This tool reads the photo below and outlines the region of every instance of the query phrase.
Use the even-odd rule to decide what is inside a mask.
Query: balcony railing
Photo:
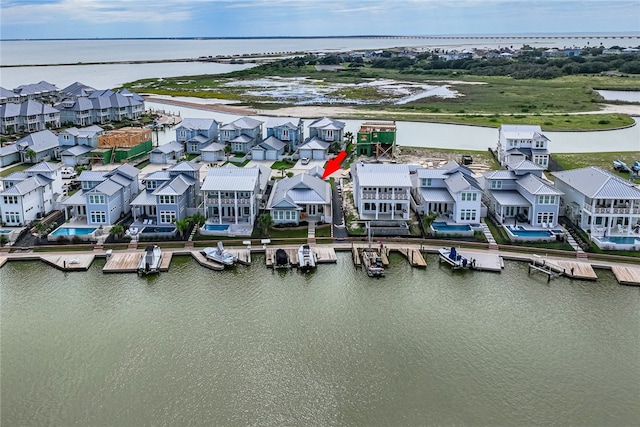
[[[394,194],[388,193],[363,193],[362,196],[363,199],[372,200],[408,200],[408,195],[403,193],[398,193]]]
[[[631,208],[627,207],[615,207],[617,206],[611,207],[592,207],[592,205],[584,203],[584,209],[589,212],[595,214],[640,214],[640,206],[635,207]]]
[[[234,205],[236,199],[230,198],[223,198],[219,199],[214,197],[214,198],[206,198],[207,204],[214,205],[220,203],[220,204],[229,205]],[[238,205],[249,205],[252,199],[248,198],[238,198],[237,201]]]

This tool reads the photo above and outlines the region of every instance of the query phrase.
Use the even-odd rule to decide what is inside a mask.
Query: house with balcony
[[[500,224],[526,225],[533,228],[551,228],[557,225],[559,212],[560,200],[563,192],[554,186],[552,182],[546,179],[542,173],[544,168],[540,165],[527,160],[508,165],[506,170],[491,171],[484,175],[484,191],[483,195],[484,201],[489,211]]]
[[[598,167],[593,166],[585,168],[554,172],[555,186],[564,193],[563,198],[564,213],[571,221],[590,234],[591,238],[599,247],[609,249],[633,249],[640,250],[640,189],[632,183],[625,180],[616,175]]]
[[[19,95],[14,92],[3,87],[0,87],[0,104],[11,103],[20,103],[20,99]]]
[[[423,214],[436,213],[445,221],[452,224],[461,223],[479,223],[482,212],[482,188],[470,169],[453,161],[438,168],[421,168],[417,169],[413,195],[417,206],[417,210]]]
[[[58,138],[55,134],[48,130],[44,130],[38,132],[32,133],[22,138],[15,143],[15,145],[21,157],[21,162],[28,163],[37,163],[43,161],[47,161],[59,158],[59,143]]]
[[[81,190],[65,199],[60,204],[64,206],[65,220],[72,218],[77,221],[85,222],[89,225],[112,225],[131,211],[131,202],[139,192],[139,186],[138,175],[140,170],[131,165],[126,163],[110,171],[83,171],[78,178],[81,184]]]
[[[412,181],[411,183],[409,166],[404,164],[378,164],[358,162],[351,167],[354,185],[354,201],[361,220],[407,221],[410,217]]]
[[[0,196],[0,219],[8,226],[23,226],[32,221],[38,220],[57,208],[59,200],[62,194],[62,180],[60,172],[60,165],[47,162],[41,162],[23,171],[13,173],[1,179]]]
[[[550,153],[548,147],[549,139],[542,132],[540,126],[536,125],[514,125],[502,124],[499,129],[499,137],[497,147],[498,160],[502,166],[517,163],[523,160],[529,160],[547,169],[549,164]]]
[[[198,118],[185,118],[176,129],[176,141],[184,144],[186,152],[190,154],[201,154],[203,148],[218,140],[219,126],[218,122],[214,119]]]
[[[273,137],[286,145],[286,151],[291,153],[295,152],[304,140],[304,135],[303,120],[299,118],[283,117],[271,117],[267,119],[266,126],[266,138]]]
[[[91,124],[105,124],[111,122],[119,122],[126,119],[131,120],[138,120],[144,112],[144,101],[142,97],[134,93],[127,90],[118,91],[108,90],[91,90],[87,87],[84,92],[80,91],[83,95],[75,94],[67,95],[64,100],[54,107],[59,111],[61,123],[71,123],[77,126],[87,126]]]
[[[60,95],[60,89],[54,85],[45,81],[41,81],[37,83],[21,85],[13,89],[13,92],[19,96],[21,102],[28,100],[35,100],[51,102],[57,99]]]
[[[143,189],[131,203],[134,221],[132,226],[140,230],[146,226],[163,226],[163,233],[175,234],[176,230],[175,222],[182,220],[189,216],[189,208],[197,208],[199,195],[200,174],[198,165],[187,161],[176,164],[166,170],[153,172],[143,178]]]
[[[263,141],[262,130],[262,121],[249,117],[244,116],[230,123],[225,124],[220,127],[220,143],[230,145],[231,152],[239,154],[246,154],[250,152],[252,148]]]
[[[16,103],[8,102],[0,105],[0,133],[9,134],[19,132],[36,132],[51,128],[60,128],[60,114],[58,110],[42,103],[31,99],[28,99],[20,103]]]
[[[297,225],[302,221],[327,222],[332,223],[332,196],[331,185],[327,182],[314,175],[305,173],[276,181],[269,197],[266,207],[272,218],[274,224],[293,224]]]
[[[325,117],[316,120],[309,125],[309,136],[305,141],[305,145],[313,141],[317,141],[323,143],[328,143],[329,146],[335,143],[342,149],[344,149],[344,134],[345,122]]]
[[[208,219],[203,230],[212,229],[223,231],[230,235],[251,235],[254,223],[259,207],[259,202],[262,196],[260,184],[260,179],[261,172],[259,168],[240,168],[232,166],[228,167],[221,167],[209,168],[201,188],[203,202],[204,214]]]
[[[172,141],[162,145],[155,148],[150,152],[149,163],[156,164],[173,164],[178,163],[184,154],[184,145],[176,141]]]

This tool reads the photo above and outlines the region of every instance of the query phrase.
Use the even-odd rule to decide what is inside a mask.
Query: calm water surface
[[[527,276],[527,264],[509,263],[501,274],[474,272],[453,273],[430,256],[427,270],[412,269],[402,257],[392,255],[388,278],[373,280],[354,268],[348,254],[339,254],[338,264],[321,266],[316,273],[273,272],[264,268],[264,257],[254,255],[254,265],[220,273],[204,269],[188,258],[174,258],[169,272],[148,279],[129,274],[107,276],[100,271],[105,261],[97,260],[88,273],[63,273],[37,262],[9,263],[0,270],[0,371],[1,425],[428,425],[553,425],[610,426],[637,425],[640,421],[640,288],[618,286],[609,271],[598,271],[600,281],[593,283],[558,279],[547,285],[544,276]]]

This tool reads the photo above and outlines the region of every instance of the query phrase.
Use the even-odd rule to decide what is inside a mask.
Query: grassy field
[[[377,118],[499,126],[501,122],[538,124],[545,130],[609,129],[631,125],[634,121],[629,117],[621,114],[589,115],[572,115],[568,114],[600,110],[602,99],[593,89],[640,90],[640,76],[568,76],[552,79],[516,79],[500,76],[471,76],[453,71],[443,75],[403,73],[395,70],[375,69],[369,67],[341,72],[316,71],[313,67],[282,70],[281,77],[308,77],[314,80],[312,84],[324,89],[338,83],[354,85],[380,79],[440,84],[446,83],[449,88],[463,95],[455,98],[424,98],[402,105],[395,105],[388,92],[380,92],[373,86],[338,86],[325,96],[352,99],[356,118]],[[136,91],[175,96],[192,96],[242,101],[246,105],[263,109],[287,107],[292,104],[281,103],[277,100],[245,94],[250,87],[241,81],[272,76],[256,68],[224,75],[209,75],[140,80],[124,85]],[[359,100],[369,101],[378,99],[378,104],[357,105]]]
[[[582,168],[590,166],[597,166],[603,169],[611,172],[625,179],[629,179],[629,173],[616,172],[611,165],[614,160],[621,160],[631,167],[636,160],[640,161],[640,151],[635,152],[615,152],[593,153],[570,153],[552,154],[552,158],[565,170]]]

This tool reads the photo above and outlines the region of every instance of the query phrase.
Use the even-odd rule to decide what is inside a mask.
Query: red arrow
[[[346,158],[347,154],[343,149],[335,158],[328,160],[326,165],[325,170],[321,179],[325,179],[326,177],[339,169],[342,161]]]

